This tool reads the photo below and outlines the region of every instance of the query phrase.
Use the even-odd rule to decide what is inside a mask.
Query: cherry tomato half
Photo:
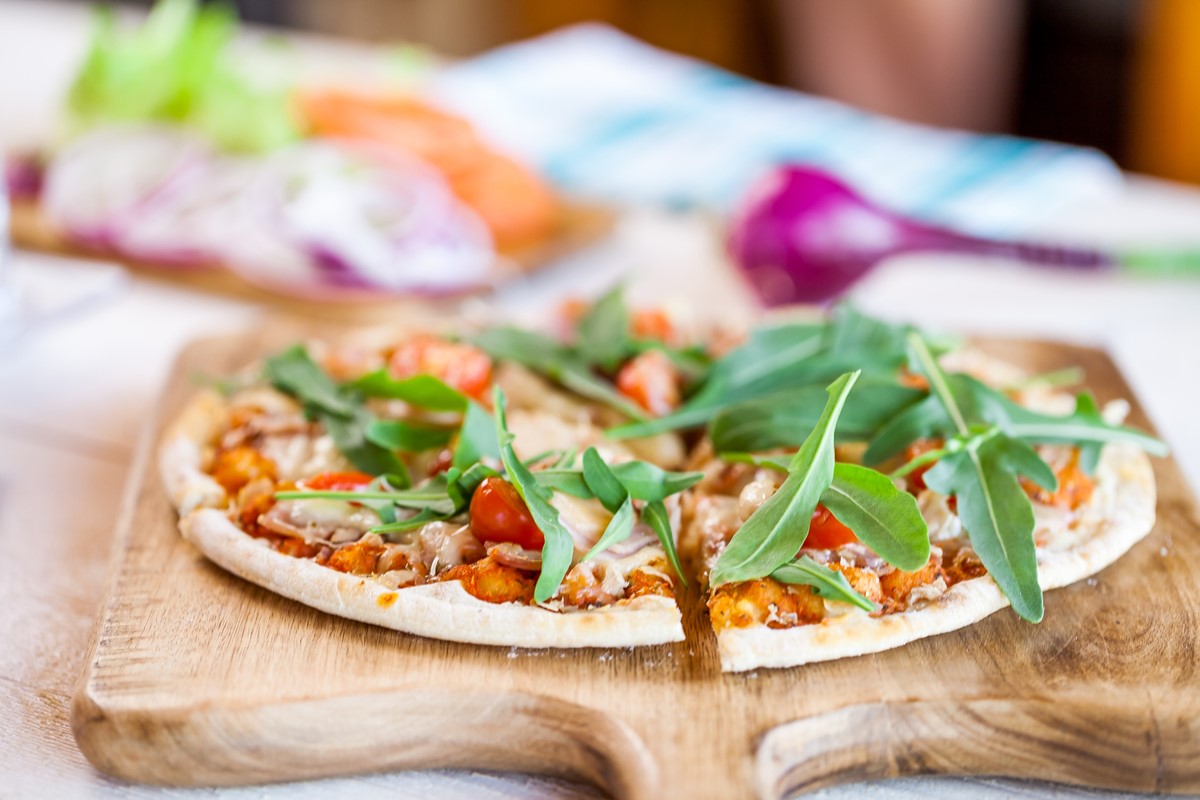
[[[807,548],[822,549],[833,549],[845,544],[853,543],[858,541],[856,535],[847,527],[837,520],[827,508],[822,505],[818,505],[813,514],[808,534],[803,546]]]
[[[939,438],[920,439],[910,444],[905,450],[904,459],[906,463],[928,452],[941,448],[943,444],[943,440]],[[907,475],[907,484],[911,493],[915,494],[926,488],[923,475],[937,463],[935,461],[915,469]]]
[[[512,484],[500,477],[488,477],[476,490],[471,501],[469,511],[470,526],[477,539],[484,542],[513,542],[526,549],[540,550],[544,543],[544,536],[535,523],[523,499]]]
[[[345,472],[327,472],[319,474],[302,482],[306,489],[316,491],[351,491],[370,483],[372,476],[365,473],[353,471]]]
[[[618,390],[624,395],[652,414],[658,416],[663,416],[674,410],[680,403],[680,382],[678,374],[668,358],[659,350],[647,350],[628,361],[618,372],[616,382]]]
[[[406,378],[421,374],[428,374],[438,378],[450,386],[475,399],[486,403],[492,377],[492,362],[485,352],[469,345],[447,341],[434,336],[423,335],[410,338],[395,349],[389,363],[390,372],[398,378]]]

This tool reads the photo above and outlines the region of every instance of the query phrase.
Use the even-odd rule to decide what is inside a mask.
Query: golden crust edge
[[[684,641],[681,614],[673,598],[645,594],[622,605],[577,612],[558,613],[544,608],[513,603],[492,604],[471,596],[457,580],[392,590],[371,577],[342,573],[311,561],[278,553],[264,542],[248,536],[218,509],[200,508],[180,520],[180,532],[209,559],[231,573],[275,593],[327,613],[420,636],[465,643],[536,648],[625,647]]]
[[[228,501],[224,488],[203,470],[206,447],[219,433],[227,412],[228,404],[224,397],[212,390],[203,390],[192,397],[184,408],[170,423],[161,438],[157,453],[157,461],[160,477],[170,501],[181,517],[199,508],[223,508]]]

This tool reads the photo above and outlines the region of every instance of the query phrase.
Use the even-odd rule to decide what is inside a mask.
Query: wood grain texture
[[[245,281],[233,272],[222,268],[200,269],[176,269],[158,266],[75,245],[64,238],[40,212],[35,202],[13,201],[9,229],[10,239],[18,247],[50,254],[118,262],[142,276],[196,290],[268,304],[288,313],[336,322],[381,323],[407,312],[427,312],[432,300],[428,297],[391,295],[340,302],[306,300],[274,292]],[[520,279],[523,275],[548,267],[552,262],[599,242],[611,232],[615,223],[615,213],[602,205],[564,204],[554,233],[543,241],[500,253],[498,259],[498,283]],[[448,295],[438,304],[452,306],[463,299],[463,295]]]
[[[682,597],[688,642],[652,648],[547,652],[463,645],[422,639],[321,614],[245,583],[210,564],[176,534],[174,516],[147,457],[161,427],[193,390],[186,377],[197,371],[220,374],[294,337],[296,330],[280,325],[245,335],[197,343],[180,358],[135,467],[118,528],[108,591],[71,713],[79,748],[101,770],[130,779],[176,785],[227,785],[407,768],[466,767],[534,772],[588,781],[621,798],[767,798],[852,781],[917,774],[1002,775],[1135,791],[1200,791],[1200,689],[1196,675],[1200,569],[1200,517],[1174,462],[1158,460],[1159,519],[1154,531],[1117,564],[1089,580],[1047,594],[1046,622],[1029,626],[1007,609],[963,631],[926,639],[891,652],[791,669],[723,675],[698,594]],[[1106,355],[1095,350],[1042,343],[996,341],[984,348],[1035,371],[1080,364],[1100,399],[1131,398],[1129,390]],[[1131,422],[1150,427],[1135,400]]]

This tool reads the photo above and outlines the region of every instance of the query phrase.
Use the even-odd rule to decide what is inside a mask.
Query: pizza
[[[723,461],[708,448],[696,458],[706,477],[689,492],[685,537],[700,580],[708,586],[707,605],[723,668],[728,671],[799,665],[891,649],[924,637],[965,627],[1009,605],[1009,598],[990,575],[958,512],[958,498],[929,487],[924,478],[936,462],[927,463],[894,480],[917,513],[928,555],[903,569],[883,558],[823,504],[817,503],[795,555],[840,577],[852,592],[821,592],[818,587],[794,583],[778,574],[711,586],[710,576],[733,539],[778,491],[789,473],[780,459],[757,463]],[[1127,443],[1107,445],[1091,473],[1081,467],[1081,447],[1047,442],[1032,449],[1049,468],[1055,484],[1051,490],[1022,477],[1018,483],[1032,510],[1032,540],[1038,587],[1049,590],[1082,580],[1108,566],[1151,530],[1155,517],[1155,485],[1151,464],[1142,449]],[[1010,385],[1021,378],[1010,366],[966,351],[946,359],[948,366],[958,366],[995,385]],[[943,439],[919,438],[885,461],[886,473],[945,447]],[[1070,395],[1028,391],[1021,399],[1030,405],[1064,413],[1072,407]],[[844,443],[835,452],[839,465],[861,465],[867,452],[863,447]],[[1114,425],[1128,409],[1119,401],[1105,408],[1105,415]]]
[[[429,637],[478,644],[529,647],[632,647],[685,640],[680,601],[691,602],[701,587],[725,671],[784,667],[883,650],[973,623],[1009,604],[1032,623],[1042,619],[1042,592],[1102,570],[1147,534],[1154,522],[1155,488],[1148,455],[1166,452],[1159,440],[1121,424],[1125,403],[1099,409],[1090,395],[1064,393],[1060,376],[1028,376],[975,350],[949,347],[908,326],[890,324],[841,306],[825,319],[774,321],[746,332],[698,328],[676,310],[632,311],[616,289],[593,303],[566,305],[550,332],[494,325],[456,332],[388,331],[296,344],[199,393],[170,424],[158,450],[161,474],[184,536],[215,564],[259,586],[328,613]]]

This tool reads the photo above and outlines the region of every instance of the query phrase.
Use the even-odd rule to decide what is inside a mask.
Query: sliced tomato
[[[674,325],[669,314],[664,309],[643,309],[635,312],[632,319],[632,329],[635,336],[645,339],[650,339],[667,343],[674,343],[676,333]]]
[[[476,538],[481,541],[494,543],[513,542],[526,549],[540,550],[544,543],[544,536],[534,521],[523,499],[512,484],[500,477],[488,477],[476,490],[472,498],[469,509],[470,526]]]
[[[904,462],[907,463],[926,453],[943,447],[944,442],[941,438],[919,439],[911,444],[906,448],[904,455]],[[915,469],[906,476],[907,483],[910,492],[915,493],[927,488],[923,478],[924,474],[937,463],[935,461]]]
[[[853,531],[837,520],[829,510],[822,505],[818,505],[813,513],[808,534],[803,546],[807,548],[822,549],[833,549],[846,544],[857,542],[858,538]]]
[[[358,471],[349,471],[345,472],[325,472],[303,482],[304,488],[315,491],[351,491],[366,485],[373,480],[373,476]]]
[[[650,413],[657,416],[667,415],[680,404],[680,378],[667,356],[657,350],[648,350],[628,361],[617,374],[616,384],[619,391]]]
[[[447,341],[432,335],[421,335],[410,338],[395,349],[389,363],[390,372],[397,378],[406,378],[421,374],[428,374],[438,378],[448,385],[477,400],[486,403],[492,379],[492,362],[486,353],[470,345]]]

